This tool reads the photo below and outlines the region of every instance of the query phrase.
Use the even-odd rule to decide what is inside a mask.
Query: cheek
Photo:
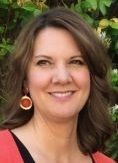
[[[49,83],[50,79],[50,77],[49,73],[44,72],[40,72],[35,70],[34,71],[30,71],[28,75],[28,85],[30,90],[35,89],[36,92],[36,89],[42,89],[46,87]]]
[[[88,70],[89,69],[83,69],[80,71],[75,73],[74,75],[75,81],[78,86],[78,87],[83,88],[88,88],[89,91],[90,87],[90,74]]]

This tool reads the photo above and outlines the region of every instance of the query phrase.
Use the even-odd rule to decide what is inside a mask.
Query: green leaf
[[[80,3],[76,4],[74,7],[74,11],[79,12],[77,13],[82,13],[83,12],[81,7]]]
[[[109,27],[111,28],[111,36],[113,36],[113,41],[115,38],[118,39],[118,30],[114,28]]]
[[[2,48],[1,50],[0,48],[0,60],[4,58],[4,57],[7,53],[8,51],[6,49]]]
[[[8,44],[0,44],[0,48],[2,48],[6,50],[7,51],[11,52],[12,48],[12,46]]]
[[[99,8],[102,14],[105,15],[106,15],[107,11],[107,7],[111,7],[110,6],[112,2],[112,0],[99,0],[98,3]]]
[[[110,6],[112,2],[112,0],[103,0],[104,5],[108,7],[110,7]]]
[[[1,5],[2,4],[9,4],[9,0],[0,0],[0,7]]]
[[[24,9],[26,11],[23,11],[23,15],[21,16],[22,22],[21,20],[21,24],[22,28],[26,23],[28,23],[31,18],[33,17],[33,12],[29,11],[28,11]]]
[[[118,22],[110,22],[110,26],[115,29],[118,29]]]
[[[34,12],[35,8],[36,10],[37,8],[38,7],[31,2],[28,2],[24,4],[22,8],[28,11],[33,12]]]
[[[97,0],[86,0],[86,3],[87,1],[90,5],[92,9],[96,10],[97,8]]]
[[[115,46],[115,50],[118,50],[118,41],[116,41]]]
[[[20,8],[17,2],[15,2],[12,4],[12,8],[15,9]]]
[[[81,15],[86,22],[90,25],[93,26],[94,20],[95,19],[91,18],[88,14],[83,14]]]
[[[35,9],[33,13],[34,16],[40,15],[42,13],[39,9]]]
[[[90,10],[91,8],[91,4],[86,0],[87,1],[82,1],[81,3],[81,7],[84,12],[87,12],[89,8]]]
[[[4,31],[4,27],[2,26],[0,26],[0,33],[3,33]]]
[[[107,12],[106,7],[104,4],[102,0],[99,0],[99,8],[102,14],[105,16]]]
[[[3,45],[4,44],[6,44],[6,42],[5,38],[2,38]]]

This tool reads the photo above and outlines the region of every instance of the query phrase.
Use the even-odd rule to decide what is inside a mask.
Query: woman
[[[1,150],[0,155],[1,162],[18,163],[34,163],[79,163],[113,163],[114,161],[99,152],[103,147],[104,142],[111,135],[111,129],[109,119],[107,114],[109,98],[109,87],[107,81],[107,74],[109,66],[104,48],[90,27],[84,23],[82,19],[67,9],[59,8],[51,10],[36,18],[25,28],[17,39],[15,51],[13,55],[12,68],[8,82],[9,98],[7,107],[1,127],[3,129],[0,133],[0,145]]]

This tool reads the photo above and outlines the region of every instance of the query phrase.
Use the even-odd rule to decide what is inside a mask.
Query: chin
[[[63,120],[61,121],[65,120],[63,121],[67,120],[72,119],[77,117],[78,115],[79,114],[77,110],[71,110],[68,108],[63,108],[65,109],[59,108],[61,109],[56,109],[56,112],[55,110],[51,111],[48,115],[51,115],[49,116],[53,118],[51,119],[57,119],[55,120],[60,121]]]

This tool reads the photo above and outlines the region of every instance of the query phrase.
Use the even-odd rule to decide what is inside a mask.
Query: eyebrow
[[[76,55],[71,57],[71,59],[78,58],[79,57],[83,58],[81,54],[80,55]]]
[[[33,57],[36,58],[43,58],[52,59],[52,57],[45,55],[37,55]],[[82,59],[82,57],[81,53],[78,53],[78,54],[71,57],[69,58],[71,59],[78,58],[76,57],[81,57]]]
[[[50,59],[52,58],[46,55],[36,55],[38,56],[34,56],[34,58],[41,58],[39,57]]]

